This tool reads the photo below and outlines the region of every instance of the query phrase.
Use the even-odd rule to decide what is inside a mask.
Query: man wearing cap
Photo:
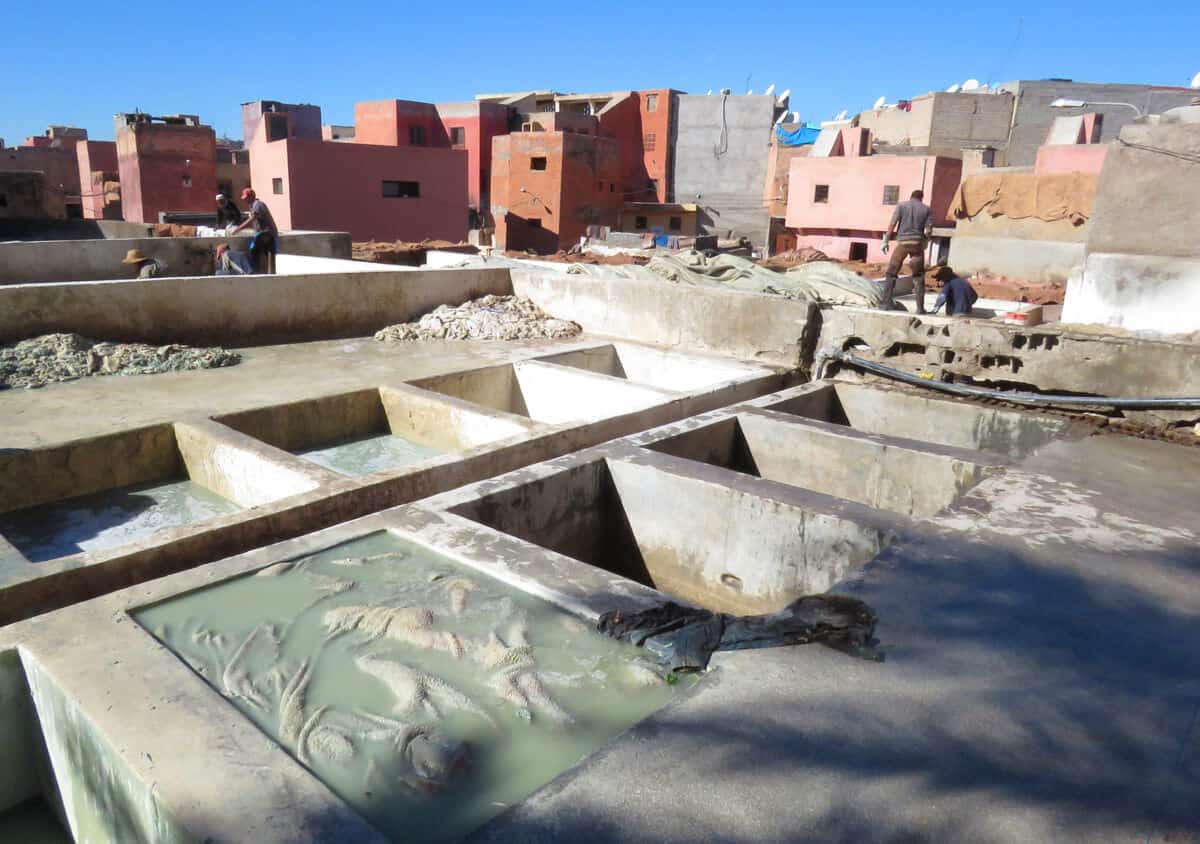
[[[138,249],[130,249],[123,260],[123,264],[136,266],[138,279],[148,279],[164,275],[168,266],[160,260],[143,256]]]
[[[243,215],[234,202],[223,193],[216,194],[217,218],[216,228],[221,229],[231,225],[235,226],[241,223],[243,219]]]
[[[255,233],[250,250],[251,260],[257,269],[269,273],[274,271],[274,257],[277,251],[277,227],[270,212],[265,203],[258,199],[253,189],[247,188],[242,191],[242,199],[250,203],[248,217],[234,228],[230,234],[235,234],[253,223]]]

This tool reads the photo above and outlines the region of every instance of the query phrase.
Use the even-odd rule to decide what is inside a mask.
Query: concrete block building
[[[117,114],[114,118],[123,215],[126,222],[157,223],[161,212],[212,212],[217,188],[216,169],[216,139],[212,128],[201,124],[196,115],[176,115],[156,117],[140,113]]]
[[[860,128],[843,128],[829,156],[811,155],[791,159],[786,224],[795,234],[797,247],[805,246],[819,249],[834,258],[865,261],[885,261],[880,242],[897,204],[908,198],[913,190],[922,189],[934,215],[934,226],[951,224],[949,209],[961,177],[962,161],[944,156],[871,154],[870,132]]]
[[[319,108],[272,103],[268,110],[257,103],[243,105],[253,187],[270,208],[280,228],[348,231],[355,240],[401,240],[442,239],[457,242],[467,233],[468,172],[466,151],[426,143],[440,128],[432,105],[392,101],[356,105],[356,139],[351,143],[323,140]]]
[[[568,248],[586,234],[589,226],[614,226],[624,202],[620,190],[621,162],[616,139],[560,130],[517,132],[493,138],[492,214],[495,221],[496,244],[502,248],[533,251],[545,254]]]

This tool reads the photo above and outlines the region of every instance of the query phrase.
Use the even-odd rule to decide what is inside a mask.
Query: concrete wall
[[[815,306],[777,296],[692,287],[683,296],[677,286],[660,282],[587,275],[568,275],[515,268],[511,270],[514,293],[530,297],[548,314],[579,323],[585,331],[663,346],[731,356],[766,364],[793,367],[801,364],[819,326]]]
[[[936,92],[913,98],[909,112],[893,108],[866,111],[859,115],[859,125],[871,130],[875,141],[885,145],[906,146],[926,150],[929,154],[960,158],[965,146],[989,145],[1002,149],[1007,140],[1013,108],[1013,96],[1009,94],[984,94]]]
[[[767,163],[773,127],[775,97],[769,96],[712,96],[678,95],[674,160],[674,202],[697,202],[701,207],[701,226],[705,233],[723,235],[729,232],[749,237],[756,246],[765,246],[769,215],[762,198],[767,172]]]
[[[66,219],[66,210],[61,191],[53,189],[47,185],[45,173],[29,171],[0,171],[0,219]]]
[[[1180,334],[1200,331],[1200,258],[1101,253],[1090,251],[1079,272],[1075,273],[1068,282],[1062,317],[1063,323],[1105,324],[1125,329],[1165,334]]]
[[[1073,269],[1081,265],[1084,258],[1084,244],[1079,241],[1046,240],[992,236],[974,236],[958,233],[950,240],[949,264],[960,273],[990,273],[1038,282],[1065,283]],[[1027,221],[1017,220],[1009,223],[1021,223]]]
[[[136,276],[135,268],[121,263],[128,250],[133,249],[166,262],[168,275],[196,275],[212,273],[212,256],[218,243],[230,243],[234,248],[249,249],[249,234],[236,237],[172,238],[143,237],[62,241],[58,240],[0,243],[0,284],[15,284],[109,280]],[[337,232],[283,233],[280,239],[281,254],[349,259],[351,252],[349,235]]]
[[[1103,115],[1102,142],[1117,137],[1119,130],[1137,117],[1131,108],[1091,105],[1077,110],[1050,108],[1050,103],[1059,98],[1075,99],[1090,102],[1107,102],[1130,103],[1142,109],[1143,113],[1160,113],[1169,108],[1188,105],[1195,92],[1189,89],[1141,85],[1111,84],[1045,80],[1004,83],[1001,87],[1016,94],[1014,121],[1004,163],[1011,165],[1030,165],[1035,162],[1038,148],[1044,143],[1056,118],[1073,114],[1098,113]]]
[[[12,285],[0,288],[0,339],[6,342],[50,332],[73,331],[90,337],[162,343],[245,345],[368,335],[387,325],[411,320],[442,304],[456,304],[488,294],[504,295],[512,291],[506,270],[443,270],[273,276],[217,276],[71,284]]]
[[[1045,174],[1075,172],[1100,173],[1107,153],[1111,148],[1111,144],[1048,144],[1038,147],[1034,172],[1040,175]]]

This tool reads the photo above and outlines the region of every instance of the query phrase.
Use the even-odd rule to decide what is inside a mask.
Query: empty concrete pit
[[[419,390],[378,387],[218,416],[215,421],[270,445],[299,456],[345,476],[357,477],[414,466],[442,454],[457,453],[530,432],[534,427],[529,420],[496,413],[486,413],[463,402],[433,397]]]
[[[878,387],[846,382],[823,382],[752,402],[760,407],[878,434],[965,449],[989,452],[1015,458],[1023,456],[1059,437],[1067,435],[1073,424],[1070,420],[986,406],[964,400],[939,399],[908,390],[887,386]]]
[[[316,488],[310,478],[264,461],[259,455],[213,437],[202,425],[165,424],[40,449],[15,450],[0,456],[0,534],[30,562],[42,562],[85,552],[95,553],[145,541],[160,531],[189,526],[236,513],[242,509]]]
[[[412,381],[412,386],[450,396],[507,414],[525,417],[547,424],[593,421],[643,409],[666,402],[675,397],[674,393],[628,382],[622,379],[550,363],[534,361],[522,361],[517,363],[459,372]]]
[[[975,452],[915,448],[906,441],[871,436],[819,423],[799,424],[789,415],[750,410],[646,445],[655,451],[830,495],[908,516],[929,517],[948,506],[983,477],[988,467],[974,460]]]
[[[627,344],[609,344],[542,357],[541,361],[572,367],[672,391],[699,390],[761,374],[764,370],[720,359],[678,354],[654,348]]]
[[[514,478],[511,484],[448,508],[455,514],[698,605],[729,612],[752,613],[778,610],[800,595],[823,592],[876,555],[888,543],[891,529],[900,524],[884,514],[853,503],[793,488],[764,489],[761,482],[686,460],[659,468],[653,455],[641,460],[635,452],[628,459],[594,458],[528,482]]]

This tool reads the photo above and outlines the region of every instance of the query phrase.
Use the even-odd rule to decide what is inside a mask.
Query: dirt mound
[[[352,243],[352,259],[380,263],[413,264],[413,253],[434,249],[446,249],[451,248],[457,251],[476,253],[476,249],[465,243],[456,243],[444,240],[435,240],[428,239],[418,242],[392,241],[369,241]]]
[[[507,257],[520,259],[524,258],[563,263],[577,263],[595,265],[644,265],[650,260],[649,256],[626,254],[601,255],[590,253],[568,253],[562,250],[552,255],[539,255],[518,251],[510,250],[503,253]]]

